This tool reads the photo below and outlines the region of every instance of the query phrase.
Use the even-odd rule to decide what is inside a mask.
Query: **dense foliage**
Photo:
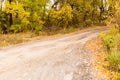
[[[117,24],[119,24],[119,16],[120,10],[119,6],[120,2],[119,0],[7,0],[2,8],[1,7],[0,14],[0,33],[7,33],[12,32],[16,33],[19,32],[28,31],[28,30],[37,32],[43,30],[56,30],[68,28],[72,26],[73,28],[76,27],[83,28],[87,26],[89,26],[93,24],[95,25],[98,24],[105,24],[109,22],[112,23],[114,23],[119,27]],[[3,5],[2,3],[1,5]]]

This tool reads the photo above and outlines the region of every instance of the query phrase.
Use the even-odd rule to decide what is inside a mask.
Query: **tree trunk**
[[[104,5],[103,0],[101,0],[101,4],[99,8],[100,10],[100,20],[99,21],[101,22],[103,18],[104,9]]]
[[[12,13],[8,14],[10,15],[10,20],[9,18],[10,23],[10,27],[13,23]],[[12,1],[13,0],[9,0],[10,5]]]

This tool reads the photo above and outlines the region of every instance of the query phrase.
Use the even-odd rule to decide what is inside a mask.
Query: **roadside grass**
[[[18,44],[29,42],[43,39],[44,37],[44,40],[47,36],[48,35],[44,32],[40,32],[39,34],[36,34],[32,32],[26,32],[24,33],[9,34],[0,34],[0,46],[1,48],[4,47],[13,45]]]
[[[104,33],[100,34],[100,38],[102,39],[105,50],[103,51],[108,53],[105,55],[108,55],[106,59],[103,57],[101,58],[105,59],[108,64],[105,68],[109,70],[108,71],[111,73],[113,73],[114,78],[111,80],[120,80],[120,34],[118,29],[114,28],[112,28],[108,33]],[[105,64],[102,65],[105,66]],[[101,55],[103,55],[102,53]]]
[[[98,70],[100,74],[99,73],[99,77],[98,75],[97,78],[98,80],[101,76],[102,77],[106,76],[106,80],[120,80],[120,34],[118,29],[116,28],[111,28],[111,30],[109,32],[105,33],[100,33],[100,36],[96,39],[90,40],[92,41],[88,42],[87,47],[87,49],[91,51],[93,53],[94,53],[93,57],[95,60],[92,65]]]
[[[24,43],[22,44],[29,42],[33,42],[39,40],[43,40],[56,38],[66,36],[73,34],[80,33],[78,32],[83,32],[89,30],[100,28],[104,28],[106,26],[93,26],[95,27],[90,27],[82,29],[78,28],[72,28],[72,27],[68,29],[65,29],[57,31],[42,31],[36,34],[37,33],[31,32],[25,32],[21,33],[7,34],[0,34],[0,47],[2,48],[7,46],[16,45],[14,44],[19,44]]]
[[[110,66],[109,66],[112,71],[118,71],[119,73],[120,69],[120,51],[114,50],[112,50],[109,56],[108,61]],[[120,79],[120,78],[119,77],[119,79]]]
[[[96,75],[96,79],[94,80],[99,80],[99,79],[104,77],[105,80],[113,80],[113,73],[109,71],[111,70],[108,70],[108,65],[109,65],[107,60],[109,55],[108,54],[107,52],[104,52],[104,46],[102,41],[101,38],[97,37],[97,38],[91,40],[86,44],[86,48],[93,53],[93,58],[94,62],[93,60],[92,65],[95,69],[97,71]]]

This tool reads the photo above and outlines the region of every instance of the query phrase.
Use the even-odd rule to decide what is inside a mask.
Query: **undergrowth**
[[[120,34],[118,29],[116,28],[112,28],[109,32],[105,33],[101,33],[100,36],[101,40],[102,39],[104,47],[105,47],[105,52],[106,50],[109,54],[108,59],[107,57],[107,61],[109,65],[107,66],[108,70],[111,70],[109,71],[114,72],[114,76],[115,80],[120,80]]]

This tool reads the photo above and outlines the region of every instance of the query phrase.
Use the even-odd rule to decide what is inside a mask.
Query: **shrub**
[[[119,30],[117,28],[113,28],[107,33],[102,33],[100,34],[100,38],[102,38],[104,45],[107,49],[108,52],[109,50],[109,55],[107,61],[108,59],[109,66],[108,67],[111,71],[115,73],[115,80],[120,80],[120,41]]]
[[[120,32],[119,31],[118,29],[114,27],[115,28],[111,28],[110,32],[107,34],[116,35]]]
[[[115,77],[116,80],[120,80],[120,72],[116,72]]]
[[[117,50],[119,50],[120,52],[120,35],[117,41]]]
[[[73,15],[72,14],[72,9],[70,5],[66,3],[64,3],[60,10],[51,9],[50,14],[50,20],[52,25],[54,26],[67,27],[72,20]]]
[[[0,11],[0,33],[7,33],[8,24],[6,18],[6,16],[4,12]]]
[[[30,16],[30,12],[27,11],[26,12],[22,3],[18,3],[18,4],[14,2],[9,3],[9,2],[8,0],[5,4],[5,7],[3,9],[4,13],[8,14],[6,15],[12,14],[13,21],[12,25],[9,25],[9,28],[7,27],[8,30],[14,32],[15,33],[20,32],[27,29],[28,25],[29,24],[30,24],[29,20],[28,19]],[[8,15],[7,18],[9,19]],[[8,23],[10,24],[9,20]]]
[[[119,71],[120,69],[120,51],[112,50],[114,51],[111,51],[110,55],[108,60],[110,65],[110,68],[115,71]]]
[[[115,80],[120,80],[120,51],[113,50],[115,51],[111,51],[108,61],[109,63],[109,68],[113,71],[115,72]]]
[[[89,19],[85,21],[85,25],[88,26],[92,25],[93,23],[91,19]]]
[[[113,48],[115,48],[116,44],[116,36],[110,35],[105,35],[107,36],[103,39],[104,43],[105,47],[106,45],[107,50],[109,50]]]
[[[115,28],[112,28],[109,32],[105,34],[106,33],[101,33],[100,36],[100,38],[102,38],[104,45],[107,49],[108,51],[114,48],[116,48],[118,36],[119,30]]]
[[[12,25],[10,28],[10,32],[11,31],[15,33],[23,31],[22,30],[22,29],[21,25],[17,24],[16,25]]]
[[[30,30],[32,30],[36,32],[41,31],[44,23],[41,19],[41,17],[35,12],[32,14],[31,15],[29,19],[30,23]]]

